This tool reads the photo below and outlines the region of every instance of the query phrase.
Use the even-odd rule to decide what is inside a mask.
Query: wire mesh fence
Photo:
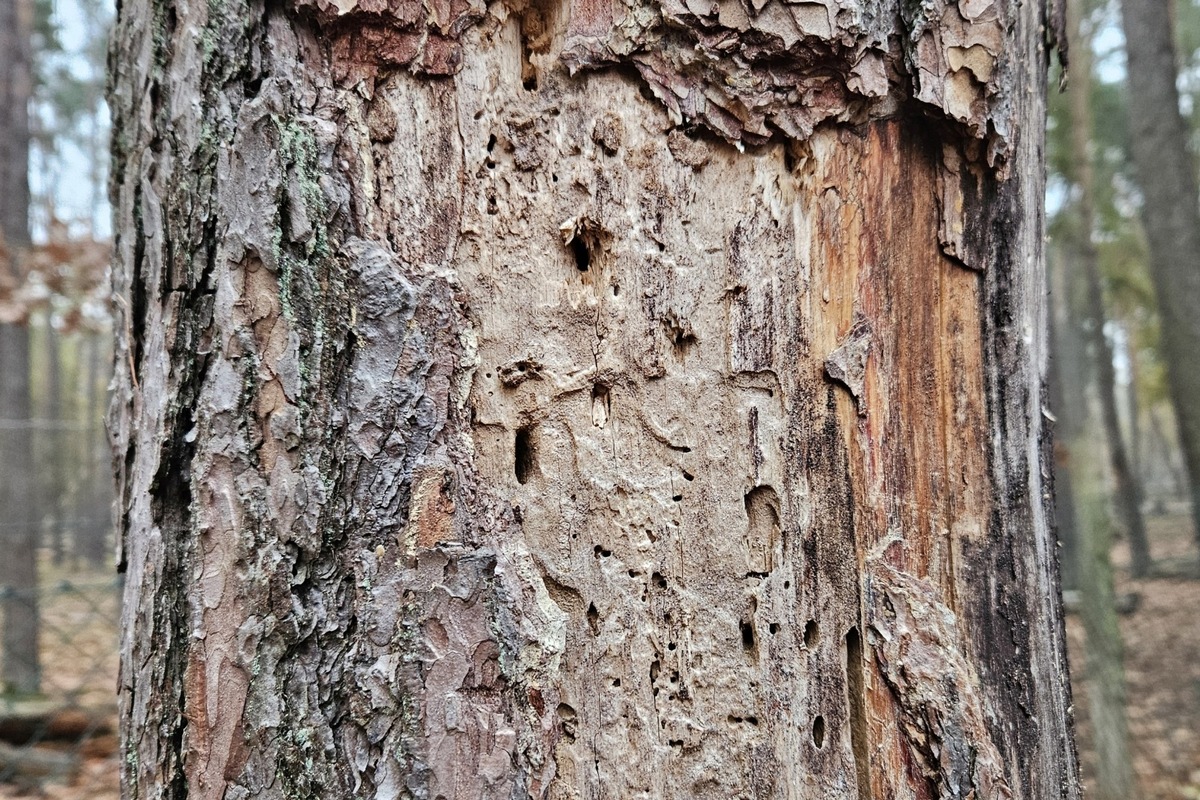
[[[120,581],[102,573],[44,574],[36,588],[0,586],[0,678],[5,690],[0,696],[0,798],[35,795],[50,798],[115,798],[119,796],[116,725],[116,691],[118,660]],[[31,618],[34,622],[33,637],[26,635]],[[11,635],[16,621],[22,635]]]

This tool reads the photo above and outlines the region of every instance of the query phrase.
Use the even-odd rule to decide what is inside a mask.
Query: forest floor
[[[1119,618],[1124,639],[1132,751],[1142,800],[1200,800],[1200,580],[1182,577],[1159,577],[1135,581],[1127,578],[1127,549],[1121,544],[1114,551],[1118,595],[1136,593],[1136,610]],[[110,578],[100,575],[80,575],[46,570],[42,603],[45,628],[41,643],[47,691],[87,707],[112,707],[116,681],[117,595]],[[35,797],[51,800],[117,800],[119,793],[116,737],[107,734],[60,746],[80,754],[79,771],[71,782],[49,781],[36,790],[0,783],[0,800]],[[1092,790],[1096,764],[1083,677],[1083,633],[1079,617],[1071,614],[1066,622],[1072,668],[1078,743],[1085,785]],[[1147,518],[1156,563],[1175,569],[1195,558],[1190,521],[1181,511]]]
[[[1113,551],[1117,595],[1136,594],[1136,609],[1119,617],[1125,651],[1129,727],[1134,768],[1139,790],[1135,796],[1147,800],[1200,800],[1200,579],[1180,576],[1131,580],[1126,569],[1129,549],[1120,543]],[[1078,615],[1069,615],[1067,625],[1078,742],[1085,786],[1093,790],[1096,763],[1084,681],[1084,635]],[[1178,573],[1183,564],[1195,565],[1195,548],[1190,520],[1179,508],[1169,514],[1146,517],[1155,565]]]
[[[43,699],[13,701],[0,696],[0,718],[39,707],[84,709],[95,722],[82,735],[40,743],[35,751],[71,754],[78,769],[71,780],[46,780],[38,786],[24,786],[11,782],[0,783],[0,800],[20,797],[58,800],[117,800],[120,796],[118,774],[115,695],[118,666],[119,584],[110,571],[53,565],[47,557],[39,567],[41,588],[36,595],[41,619],[40,649]],[[17,749],[28,751],[28,744]]]

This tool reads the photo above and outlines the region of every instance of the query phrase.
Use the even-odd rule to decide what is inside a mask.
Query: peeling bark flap
[[[455,0],[448,2],[409,0],[294,0],[298,8],[311,9],[332,40],[333,65],[341,78],[378,67],[409,66],[414,72],[432,75],[449,75],[458,72],[462,62],[462,48],[459,40],[463,32],[483,18],[485,7],[481,0]]]
[[[1009,149],[1011,101],[1008,95],[1006,34],[997,0],[885,4],[847,0],[787,2],[783,0],[625,0],[620,4],[567,0],[572,5],[563,59],[571,70],[631,64],[678,121],[697,121],[731,142],[764,143],[776,132],[805,140],[821,122],[862,123],[869,119],[893,116],[911,96],[928,112],[960,127],[967,137],[985,143],[987,164],[1002,167]],[[341,78],[383,67],[405,66],[419,73],[442,76],[457,73],[462,65],[462,33],[485,18],[485,5],[478,0],[445,3],[387,0],[295,0],[297,7],[311,9],[333,40],[333,63]]]
[[[678,120],[698,120],[729,141],[759,143],[769,140],[774,128],[795,139],[807,138],[821,122],[858,122],[894,114],[910,95],[930,113],[959,125],[969,137],[986,143],[988,165],[1002,166],[1009,146],[1011,103],[1005,90],[1009,68],[1000,6],[993,0],[902,3],[898,8],[852,0],[785,2],[778,0],[628,0],[614,11],[610,5],[574,0],[564,59],[572,70],[622,63],[632,64]]]
[[[865,319],[860,318],[855,323],[850,332],[842,342],[826,359],[824,369],[828,377],[844,385],[854,399],[859,416],[866,416],[866,405],[862,396],[864,389],[867,359],[869,354],[871,338],[870,326]]]

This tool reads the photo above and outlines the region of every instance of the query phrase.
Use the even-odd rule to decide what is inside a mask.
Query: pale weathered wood
[[[1043,448],[1040,163],[1045,55],[1039,4],[907,7],[554,3],[474,5],[264,5],[234,1],[123,6],[115,38],[117,290],[124,328],[113,417],[122,495],[127,616],[121,676],[125,787],[132,797],[1073,798],[1078,794]]]

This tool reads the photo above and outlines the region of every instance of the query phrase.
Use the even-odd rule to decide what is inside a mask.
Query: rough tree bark
[[[1168,384],[1178,423],[1180,443],[1187,469],[1195,537],[1200,547],[1200,371],[1196,367],[1196,354],[1200,347],[1200,243],[1200,206],[1194,160],[1188,149],[1188,130],[1179,109],[1178,73],[1169,0],[1121,0],[1128,66],[1129,108],[1134,166],[1143,197],[1142,217],[1150,258],[1150,270],[1161,320],[1163,357],[1167,368]]]
[[[0,637],[0,681],[6,689],[26,694],[39,689],[37,576],[36,549],[38,540],[31,421],[29,350],[29,331],[22,321],[0,323],[0,418],[5,422],[0,427],[0,538],[5,548],[0,563],[0,586],[8,589],[0,599],[3,616],[3,633]],[[15,286],[21,282],[23,254],[30,244],[28,218],[29,206],[28,167],[29,135],[28,106],[32,88],[31,51],[32,5],[26,0],[0,0],[0,272],[0,282]]]
[[[1069,798],[1078,797],[1048,495],[1043,399],[1042,136],[1047,24],[1041,4],[667,3],[358,3],[153,0],[121,7],[112,49],[119,349],[113,415],[127,577],[121,687],[124,786],[130,797],[624,797]]]

